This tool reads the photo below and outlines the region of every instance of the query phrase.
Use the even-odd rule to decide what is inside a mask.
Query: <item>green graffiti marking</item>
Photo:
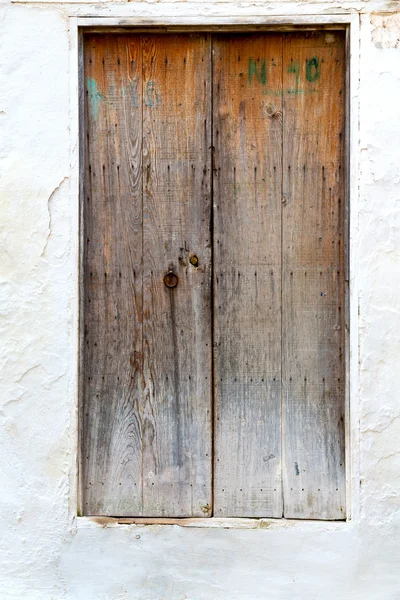
[[[287,72],[290,73],[299,73],[300,68],[299,63],[296,59],[295,61],[291,61],[289,65],[288,64]]]
[[[92,78],[88,76],[87,84],[88,98],[91,112],[95,121],[96,119],[97,121],[99,105],[100,101],[105,101],[105,96],[99,92],[96,81]]]
[[[248,80],[250,85],[252,83],[253,75],[262,85],[266,85],[266,64],[265,59],[261,59],[260,69],[257,61],[250,57],[248,65]]]
[[[129,84],[129,88],[132,101],[132,104],[134,108],[139,108],[139,102],[137,92],[137,82],[138,81],[134,80]],[[126,96],[126,91],[125,86],[121,88],[122,97],[125,98]]]
[[[318,58],[314,57],[310,59],[307,59],[306,64],[306,77],[307,81],[312,82],[316,81],[320,76],[319,67],[319,62]]]
[[[287,72],[292,74],[297,75],[296,80],[298,86],[300,83],[300,68],[299,61],[295,60],[291,60],[290,64],[288,65]]]
[[[263,95],[268,96],[272,96],[281,97],[285,95],[285,94],[294,95],[303,95],[301,94],[307,95],[318,92],[318,90],[314,88],[314,89],[291,88],[287,88],[289,89],[281,90],[268,90],[268,89],[263,91]]]
[[[147,84],[146,88],[146,92],[144,101],[145,105],[151,108],[159,104],[160,102],[160,98],[157,92],[154,81],[148,81]]]
[[[139,101],[137,93],[137,82],[135,79],[131,84],[131,89],[132,103],[134,108],[138,108],[139,106]]]

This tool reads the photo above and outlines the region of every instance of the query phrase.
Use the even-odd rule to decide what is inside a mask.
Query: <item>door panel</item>
[[[344,135],[345,77],[344,32],[314,32],[306,34],[291,34],[284,37],[284,55],[283,186],[285,201],[283,211],[283,271],[282,275],[283,355],[283,472],[285,517],[296,518],[343,519],[345,515],[344,408],[345,372],[344,248],[345,244],[344,217],[345,198],[344,179]]]
[[[211,202],[211,136],[210,37],[206,34],[189,35],[145,36],[143,57],[144,119],[143,176],[144,180],[143,221],[144,318],[143,322],[145,395],[144,400],[144,503],[147,514],[170,516],[209,516],[211,512],[211,368],[212,347],[211,338],[211,244],[210,220]],[[162,279],[169,269],[179,277],[177,288],[166,288]]]
[[[239,517],[282,517],[281,462],[281,272],[282,100],[282,36],[259,34],[241,35],[219,35],[214,38],[213,53],[213,138],[215,147],[213,176],[214,212],[214,342],[215,378],[215,431],[214,516]]]
[[[85,44],[86,119],[87,124],[84,211],[85,240],[84,275],[84,345],[83,492],[85,513],[130,516],[209,516],[211,507],[211,335],[210,148],[211,144],[210,39],[208,35],[157,36],[87,36]],[[164,285],[164,277],[171,269],[178,278],[175,289]]]
[[[142,59],[140,39],[134,36],[92,36],[85,39],[85,173],[83,207],[84,294],[83,387],[84,392],[82,469],[83,473],[83,506],[85,514],[105,514],[118,515],[138,513],[142,510],[142,474],[141,459],[142,437],[141,412],[143,389],[141,360],[142,346],[142,172],[141,156],[142,140],[141,86],[137,84],[141,77]],[[134,93],[137,99],[136,103],[131,102]]]

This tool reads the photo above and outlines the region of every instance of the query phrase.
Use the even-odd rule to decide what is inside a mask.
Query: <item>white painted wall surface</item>
[[[400,5],[398,1],[242,2],[110,2],[33,3],[3,1],[0,6],[0,351],[1,355],[0,438],[0,600],[400,600],[400,72]],[[359,138],[359,152],[353,152],[353,167],[359,159],[359,172],[353,171],[351,206],[352,290],[351,455],[349,485],[353,518],[347,523],[302,522],[271,522],[257,530],[181,528],[177,526],[102,526],[76,516],[76,412],[78,199],[76,17],[104,16],[195,17],[204,21],[235,16],[258,19],[273,16],[307,15],[316,22],[329,15],[355,15],[352,22],[360,25],[353,65],[353,131]]]

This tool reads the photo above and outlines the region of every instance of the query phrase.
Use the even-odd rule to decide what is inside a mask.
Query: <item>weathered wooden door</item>
[[[85,139],[83,212],[82,359],[82,507],[85,514],[163,517],[203,516],[282,517],[340,519],[345,517],[344,452],[344,120],[345,78],[344,35],[341,31],[308,33],[188,34],[91,34],[84,37]]]
[[[133,35],[87,36],[85,46],[86,109],[87,137],[84,215],[85,231],[85,271],[84,444],[83,461],[84,509],[90,514],[191,516],[208,516],[211,505],[211,382],[211,244],[210,229],[211,195],[211,126],[210,35],[145,36]],[[176,275],[179,279],[177,287],[167,287],[163,280],[170,271],[171,286]]]

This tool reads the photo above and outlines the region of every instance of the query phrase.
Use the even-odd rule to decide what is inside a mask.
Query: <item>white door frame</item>
[[[347,109],[346,113],[347,129],[347,215],[349,270],[348,279],[347,304],[346,401],[346,500],[347,522],[357,520],[359,516],[359,463],[360,455],[359,440],[358,319],[358,212],[359,190],[359,50],[360,18],[358,14],[291,14],[294,5],[289,5],[288,14],[277,15],[248,14],[252,9],[236,8],[236,15],[227,17],[223,14],[224,9],[233,12],[232,6],[201,4],[169,4],[155,3],[144,7],[136,2],[119,5],[104,3],[100,5],[68,5],[68,11],[70,43],[70,119],[71,139],[70,162],[71,181],[74,203],[71,209],[73,214],[74,244],[72,250],[76,267],[74,274],[75,299],[72,307],[73,317],[75,404],[76,427],[73,444],[76,454],[75,467],[70,474],[70,513],[72,518],[80,514],[79,473],[79,395],[79,328],[80,252],[79,248],[81,179],[80,174],[80,103],[79,98],[82,57],[81,40],[85,28],[105,29],[144,28],[183,29],[222,29],[288,31],[298,28],[307,29],[330,29],[347,28]],[[274,521],[274,526],[285,526],[286,519],[207,519],[176,521],[183,525],[210,527],[260,527],[264,523]],[[81,516],[78,520],[79,526],[91,526],[96,519]],[[104,517],[98,520],[99,524],[114,520]],[[326,522],[327,527],[335,527],[335,522]],[[278,5],[276,10],[283,11],[282,4]],[[188,16],[182,16],[182,10],[186,11]],[[124,519],[124,522],[139,521]],[[263,8],[257,7],[259,13]]]

